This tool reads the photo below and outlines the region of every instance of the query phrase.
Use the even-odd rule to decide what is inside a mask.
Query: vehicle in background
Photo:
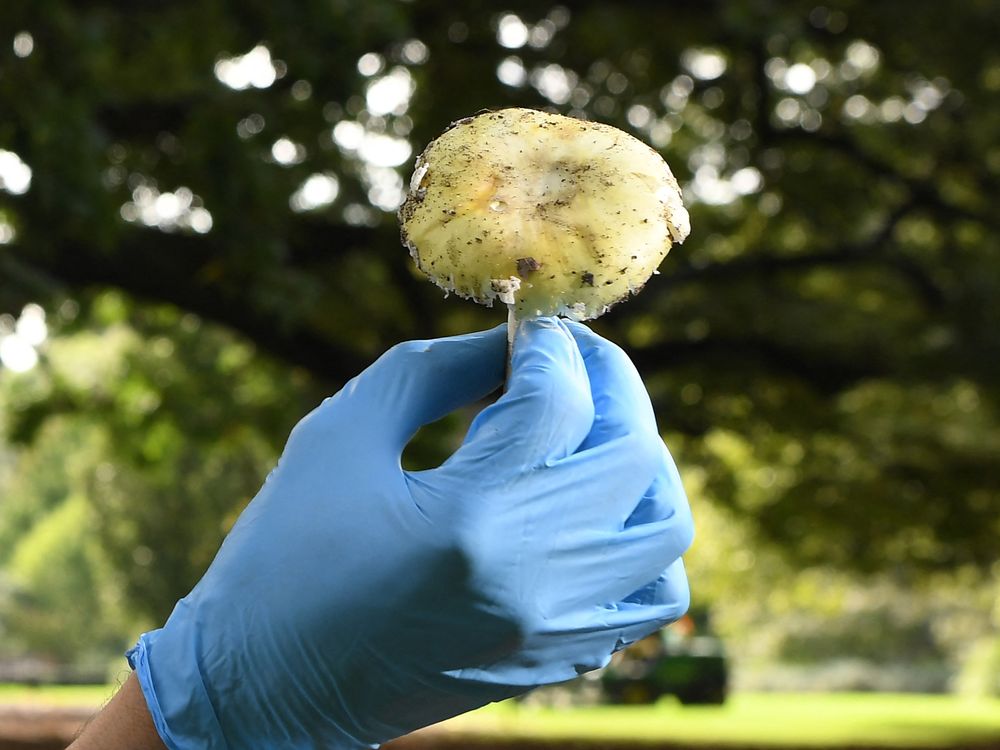
[[[616,655],[600,677],[604,701],[617,704],[646,704],[654,702],[664,695],[673,695],[684,705],[724,703],[728,689],[728,664],[721,641],[712,635],[700,633],[692,617],[686,616],[674,624],[634,644]]]

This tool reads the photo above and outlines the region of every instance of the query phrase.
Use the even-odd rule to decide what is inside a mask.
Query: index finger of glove
[[[639,434],[660,441],[652,406],[644,384],[637,370],[625,352],[618,346],[598,335],[580,323],[570,322],[568,327],[578,344],[590,381],[595,410],[594,426],[581,446],[582,450],[628,435]]]
[[[484,468],[489,467],[498,475],[519,473],[569,456],[578,448],[589,432],[593,423],[594,410],[587,373],[576,342],[562,321],[551,318],[524,321],[519,328],[514,347],[511,375],[507,392],[496,402],[482,411],[473,422],[465,440],[454,456],[441,468],[470,470],[470,476],[481,476]]]

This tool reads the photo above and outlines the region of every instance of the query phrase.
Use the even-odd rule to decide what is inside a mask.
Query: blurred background
[[[694,229],[640,296],[592,324],[629,351],[651,391],[664,437],[682,469],[699,532],[687,559],[693,594],[692,615],[618,673],[647,677],[663,650],[704,657],[727,676],[711,700],[768,692],[887,691],[987,696],[1000,694],[1000,67],[1000,13],[994,0],[886,0],[587,2],[396,0],[210,1],[8,0],[0,5],[0,681],[102,681],[122,670],[121,652],[144,629],[158,625],[204,571],[229,526],[260,486],[294,422],[395,342],[491,327],[505,315],[449,297],[419,277],[399,240],[395,214],[417,153],[451,121],[486,108],[527,106],[615,124],[661,151],[682,184]],[[435,465],[459,443],[470,414],[457,414],[421,432],[405,458],[410,469]],[[551,697],[552,703],[595,699],[585,684]],[[656,700],[647,686],[618,700]]]

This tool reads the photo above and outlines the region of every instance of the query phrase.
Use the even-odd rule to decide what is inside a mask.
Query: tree
[[[101,663],[108,652],[120,651],[127,643],[136,621],[128,615],[117,576],[109,570],[90,521],[91,509],[83,496],[71,496],[33,528],[15,547],[9,569],[13,590],[11,598],[0,611],[5,621],[5,640],[12,641],[34,653],[65,662],[73,660]]]
[[[612,311],[594,327],[626,346],[647,379],[661,423],[683,465],[704,473],[703,495],[734,512],[797,560],[860,570],[988,568],[996,560],[1000,513],[998,390],[1000,386],[1000,225],[993,207],[1000,183],[1000,152],[994,142],[1000,110],[1000,62],[968,51],[993,49],[1000,20],[988,0],[941,6],[930,2],[729,2],[508,4],[327,0],[286,6],[264,2],[151,4],[35,0],[0,7],[0,28],[18,31],[2,52],[0,158],[0,308],[13,314],[31,300],[54,312],[68,298],[82,309],[62,333],[84,333],[105,290],[118,290],[126,319],[175,308],[155,335],[174,342],[186,313],[241,336],[280,393],[280,365],[315,379],[295,394],[334,390],[397,339],[448,334],[493,324],[501,315],[449,299],[417,277],[397,240],[393,212],[415,153],[450,121],[485,107],[534,106],[610,121],[647,140],[667,156],[691,203],[694,232],[637,299]],[[191,402],[160,402],[150,419],[173,423],[171,440],[209,445],[218,424],[187,420]],[[26,440],[53,409],[82,406],[53,388],[14,414],[14,432]],[[191,393],[231,409],[231,425],[257,417],[231,399],[225,383],[192,370]],[[274,447],[289,424],[284,413],[260,428]],[[189,497],[166,514],[180,524],[195,501]],[[210,358],[195,357],[190,366],[211,370]],[[146,482],[158,470],[138,460]],[[169,471],[153,483],[169,493]],[[110,419],[126,407],[112,398]]]
[[[0,389],[0,411],[17,415],[16,428],[32,432],[12,435],[27,444],[7,482],[0,486],[0,566],[8,562],[16,572],[18,554],[40,558],[35,536],[51,546],[54,532],[38,532],[72,500],[83,498],[91,513],[85,526],[58,522],[56,527],[96,536],[101,559],[123,574],[118,584],[135,612],[155,622],[169,612],[174,602],[188,591],[209,564],[230,525],[261,484],[292,424],[320,398],[303,376],[261,361],[251,346],[218,327],[205,329],[196,318],[167,307],[131,309],[118,294],[106,293],[94,299],[84,330],[56,337],[49,346],[44,366],[5,381]]]

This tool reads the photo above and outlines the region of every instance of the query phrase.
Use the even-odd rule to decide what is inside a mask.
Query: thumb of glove
[[[408,341],[393,346],[371,366],[345,386],[334,398],[339,409],[346,409],[356,424],[368,426],[366,430],[379,444],[370,448],[386,451],[397,459],[405,446],[420,427],[441,418],[457,408],[482,398],[499,387],[503,380],[506,348],[506,325],[501,325],[490,330],[441,339]]]

